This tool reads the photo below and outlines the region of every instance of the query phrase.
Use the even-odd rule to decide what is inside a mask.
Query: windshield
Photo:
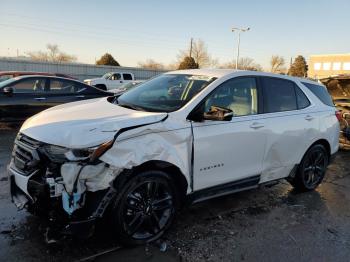
[[[17,81],[19,79],[18,77],[16,78],[11,78],[0,82],[0,89],[12,83],[13,82]]]
[[[101,77],[107,79],[112,75],[112,74],[113,73],[106,73],[106,74]]]
[[[12,75],[8,74],[9,75],[1,75],[0,78],[0,82],[7,80],[12,78]]]
[[[217,78],[207,76],[197,75],[171,74],[165,74],[141,84],[120,96],[116,101],[119,105],[137,110],[156,112],[169,112],[176,111],[187,103],[197,94]]]

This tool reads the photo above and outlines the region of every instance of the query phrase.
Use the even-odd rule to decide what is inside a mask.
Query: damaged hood
[[[168,113],[157,113],[138,111],[125,108],[111,103],[105,98],[99,98],[60,105],[44,111],[28,119],[21,128],[20,132],[32,138],[45,143],[70,148],[84,148],[96,146],[112,139],[117,131],[123,128],[147,124],[151,124],[160,121],[166,117]]]

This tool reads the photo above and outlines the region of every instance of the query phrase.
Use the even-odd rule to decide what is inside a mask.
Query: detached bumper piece
[[[30,201],[30,200],[26,194],[16,185],[15,180],[13,176],[10,176],[10,188],[11,198],[16,207],[20,210],[27,206]]]

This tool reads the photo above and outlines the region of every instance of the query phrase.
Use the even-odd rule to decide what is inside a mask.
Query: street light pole
[[[250,30],[250,27],[246,28],[234,28],[236,27],[232,28],[232,32],[238,31],[238,43],[237,48],[236,63],[236,71],[238,68],[239,55],[240,49],[240,36],[241,32],[245,32]]]

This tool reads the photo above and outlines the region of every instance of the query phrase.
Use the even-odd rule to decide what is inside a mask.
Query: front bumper
[[[23,174],[16,170],[12,162],[11,162],[7,170],[9,178],[10,184],[10,190],[11,198],[14,203],[18,209],[23,209],[27,204],[32,203],[33,203],[34,200],[28,191],[28,186],[30,178],[35,175],[38,171],[35,171],[27,176]]]

